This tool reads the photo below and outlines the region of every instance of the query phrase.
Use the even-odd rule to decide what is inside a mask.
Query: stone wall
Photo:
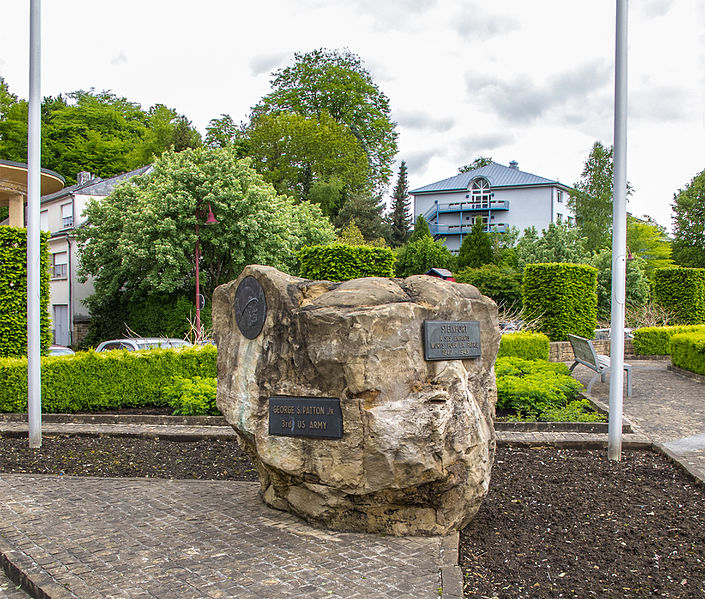
[[[575,360],[571,345],[567,340],[562,342],[550,342],[549,360],[553,362],[566,362]],[[593,340],[592,343],[597,353],[603,355],[610,355],[610,339],[602,339],[600,340]],[[634,354],[632,339],[625,339],[624,354],[630,356]]]

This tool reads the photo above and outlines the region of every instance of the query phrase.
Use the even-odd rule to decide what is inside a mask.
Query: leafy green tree
[[[231,116],[226,114],[221,114],[220,118],[215,118],[211,119],[206,129],[206,135],[204,141],[205,145],[211,148],[218,148],[231,147],[235,148],[238,157],[246,157],[248,151],[244,125],[236,125]]]
[[[586,241],[586,249],[591,253],[611,246],[612,214],[613,154],[613,147],[606,147],[598,140],[593,146],[584,166],[580,180],[574,184],[574,191],[570,196],[569,205],[575,213],[577,226]]]
[[[181,151],[187,148],[196,148],[202,144],[201,136],[192,126],[186,117],[177,113],[174,109],[169,108],[162,104],[156,104],[149,109],[147,113],[146,129],[143,144],[143,154],[142,161],[147,164],[159,156],[167,149],[172,149],[177,152]]]
[[[336,217],[340,211],[344,199],[346,195],[345,184],[336,177],[333,177],[326,181],[314,181],[307,194],[307,200],[320,206],[323,213],[332,219]]]
[[[673,265],[671,258],[671,242],[664,227],[655,222],[652,218],[646,215],[640,218],[627,214],[627,246],[632,256],[642,258],[646,263],[645,271],[649,279],[655,269]]]
[[[611,294],[612,272],[612,249],[605,249],[591,256],[590,264],[598,270],[597,278],[598,312],[598,318],[608,322],[611,318]],[[639,257],[626,261],[626,286],[625,303],[631,308],[638,308],[646,305],[649,299],[649,285],[646,273],[646,261]]]
[[[416,241],[424,237],[428,237],[433,239],[430,230],[428,223],[425,218],[421,214],[417,218],[414,228],[409,239],[409,243]]]
[[[11,92],[4,78],[0,77],[0,158],[21,162],[27,162],[27,121],[28,105],[25,100],[18,100],[17,96]]]
[[[430,235],[425,235],[408,243],[399,250],[397,255],[396,272],[399,277],[406,277],[427,272],[431,268],[442,268],[453,270],[455,263],[455,258],[441,240],[434,241]]]
[[[324,110],[320,115],[313,117],[304,116],[293,112],[265,113],[253,119],[247,131],[249,154],[256,170],[282,194],[287,194],[299,199],[305,199],[316,182],[341,182],[351,191],[358,191],[365,186],[368,169],[366,156],[358,141],[348,128],[335,120]]]
[[[489,165],[493,163],[493,158],[485,156],[479,156],[470,163],[463,166],[459,168],[459,174],[469,172]]]
[[[550,223],[548,229],[543,231],[543,235],[539,237],[534,227],[527,228],[517,244],[516,251],[519,266],[522,268],[527,264],[560,262],[560,263],[588,264],[591,256],[585,249],[585,240],[581,235],[580,230],[572,227]]]
[[[457,261],[457,265],[459,269],[468,268],[478,268],[486,264],[491,264],[496,262],[496,256],[493,245],[493,241],[490,236],[485,230],[485,225],[481,217],[477,217],[473,225],[469,234],[465,236],[461,244]]]
[[[486,264],[478,268],[464,268],[455,274],[456,281],[470,284],[478,288],[481,293],[491,298],[499,305],[503,305],[508,308],[520,309],[522,305],[522,274],[519,270],[509,267],[502,267],[495,264]]]
[[[369,164],[368,177],[370,186],[380,194],[386,186],[392,173],[391,164],[397,152],[397,136],[387,96],[379,89],[357,55],[348,51],[321,49],[294,54],[294,64],[275,71],[271,82],[272,91],[261,99],[253,109],[252,120],[256,120],[264,114],[273,115],[290,112],[319,121],[325,112],[336,122],[345,126],[356,139],[365,153]]]
[[[305,202],[297,204],[290,198],[278,195],[250,166],[249,159],[239,160],[231,149],[196,148],[177,153],[167,151],[155,162],[152,172],[117,187],[113,193],[102,201],[91,201],[86,209],[87,223],[76,231],[81,252],[82,276],[94,276],[95,294],[87,301],[90,307],[105,305],[121,293],[131,301],[155,294],[170,294],[191,287],[194,274],[194,250],[196,242],[196,212],[200,209],[201,224],[205,220],[203,212],[209,205],[217,216],[218,224],[200,226],[202,286],[204,294],[209,298],[217,284],[236,278],[245,265],[254,263],[271,265],[288,272],[295,272],[297,266],[295,252],[303,246],[330,242],[334,237],[333,228],[317,207]]]
[[[389,218],[391,229],[390,242],[393,247],[401,246],[407,241],[410,235],[411,221],[410,212],[411,202],[409,198],[409,191],[406,162],[402,161],[400,165],[396,184],[392,196],[393,201],[392,212]]]
[[[694,177],[686,187],[674,195],[673,210],[673,234],[672,257],[676,264],[687,267],[705,268],[705,170]]]

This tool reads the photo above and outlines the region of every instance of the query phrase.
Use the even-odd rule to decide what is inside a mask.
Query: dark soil
[[[465,576],[465,596],[491,599],[532,598],[613,598],[634,597],[705,598],[705,489],[665,458],[650,451],[624,451],[622,462],[609,462],[604,451],[509,448],[499,447],[488,497],[473,522],[461,533],[460,560]],[[0,472],[46,473],[85,476],[187,478],[231,480],[256,480],[256,472],[235,441],[215,441],[183,442],[134,438],[45,436],[41,450],[29,450],[26,438],[0,438]]]

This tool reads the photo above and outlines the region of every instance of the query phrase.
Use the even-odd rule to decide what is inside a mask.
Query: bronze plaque
[[[480,331],[480,321],[424,321],[424,343],[425,357],[426,361],[439,360],[467,359],[481,356]]]
[[[267,310],[265,295],[260,283],[254,277],[248,276],[242,280],[236,292],[235,301],[235,311],[236,321],[239,329],[244,336],[249,339],[255,339],[261,332],[266,318]]]
[[[343,435],[343,421],[339,398],[313,397],[272,396],[269,400],[269,434],[279,436],[306,437],[326,439],[340,439]]]

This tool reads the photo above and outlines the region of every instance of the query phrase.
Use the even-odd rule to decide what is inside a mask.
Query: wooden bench
[[[575,361],[570,368],[571,373],[578,364],[586,366],[596,373],[588,384],[586,389],[588,394],[591,392],[591,388],[598,377],[604,382],[606,374],[610,371],[611,365],[610,357],[608,356],[597,354],[595,348],[590,340],[574,335],[568,335],[568,339],[572,347],[575,357]],[[632,392],[631,365],[625,363],[624,368],[627,380],[627,396],[631,398]]]

